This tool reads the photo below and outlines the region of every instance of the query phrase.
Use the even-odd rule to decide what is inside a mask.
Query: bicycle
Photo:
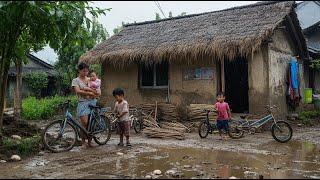
[[[143,127],[141,118],[138,118],[137,114],[138,110],[134,109],[132,110],[130,110],[130,115],[129,117],[131,121],[131,127],[133,127],[136,133],[140,133],[141,132]],[[109,113],[107,116],[107,117],[110,121],[110,123],[111,131],[113,132],[117,130],[118,123],[118,119],[115,113]]]
[[[200,124],[198,129],[198,133],[201,138],[206,138],[210,132],[210,134],[213,134],[214,130],[215,131],[219,129],[217,128],[215,123],[213,123],[211,124],[209,120],[209,113],[213,112],[217,112],[216,111],[208,110],[204,110],[202,111],[206,112],[206,116],[205,120],[203,120]],[[222,132],[229,135],[229,137],[233,138],[234,137],[229,134],[231,133],[228,129],[227,133],[225,130],[222,130]],[[229,121],[229,127],[231,122],[232,121]]]
[[[89,105],[90,113],[88,123],[88,128],[83,127],[79,122],[74,120],[72,115],[69,110],[70,106],[70,100],[66,101],[68,102],[63,103],[57,106],[63,108],[65,116],[63,120],[57,120],[49,124],[45,129],[42,134],[42,140],[45,147],[51,151],[57,153],[71,150],[75,145],[79,136],[79,132],[81,129],[88,138],[93,138],[95,142],[99,145],[105,145],[109,140],[111,136],[110,122],[108,120],[104,115],[107,110],[98,106]]]
[[[142,114],[143,114],[142,110],[141,110],[137,108],[133,108],[130,113],[131,125],[131,127],[133,127],[136,133],[140,133],[143,129],[144,128]]]
[[[264,116],[263,118],[259,119],[256,121],[251,123],[247,120],[246,116],[241,116],[241,118],[238,122],[236,126],[232,127],[231,132],[232,130],[231,136],[233,136],[233,138],[239,138],[243,137],[245,132],[248,132],[252,134],[259,128],[263,125],[270,121],[273,121],[273,124],[271,126],[271,130],[270,128],[273,138],[277,141],[283,143],[288,142],[292,137],[292,129],[288,122],[282,121],[277,121],[274,117],[273,112],[272,114],[272,109],[277,108],[277,106],[267,106],[268,115]],[[283,136],[280,135],[283,134]]]

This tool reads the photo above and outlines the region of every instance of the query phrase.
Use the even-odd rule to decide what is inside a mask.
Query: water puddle
[[[117,177],[128,178],[138,178],[149,177],[165,179],[168,178],[228,178],[232,176],[239,178],[316,178],[320,177],[320,155],[319,150],[313,143],[293,141],[285,144],[273,142],[259,147],[259,149],[269,149],[282,155],[271,155],[243,153],[191,148],[170,148],[156,147],[157,151],[140,153],[140,154],[135,151],[136,155],[132,155],[133,152],[128,151],[124,152],[124,156],[119,157],[113,162],[106,163],[102,162],[84,170],[91,174],[85,178],[113,178]],[[162,172],[161,175],[154,175],[153,171],[158,169]]]

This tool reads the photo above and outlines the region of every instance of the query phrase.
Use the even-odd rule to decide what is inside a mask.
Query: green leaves
[[[55,95],[57,96],[40,99],[36,99],[35,97],[28,97],[23,100],[22,105],[22,117],[29,120],[36,120],[47,119],[54,116],[55,115],[57,115],[57,111],[59,110],[57,106],[62,103],[69,99],[71,100],[71,108],[75,108],[77,104],[77,97],[75,96],[63,97],[59,96]]]
[[[40,72],[35,72],[33,73],[28,73],[23,75],[23,80],[27,85],[27,86],[35,92],[36,92],[36,95],[39,96],[41,95],[41,90],[47,87],[48,83],[48,75],[46,73]]]
[[[320,59],[316,59],[316,60],[311,61],[311,63],[310,67],[316,70],[320,71]]]

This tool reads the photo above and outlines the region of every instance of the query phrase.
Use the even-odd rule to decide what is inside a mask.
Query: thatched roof
[[[294,2],[282,1],[284,2],[261,2],[250,5],[244,6],[218,11],[171,18],[155,21],[150,21],[125,25],[122,31],[118,34],[99,44],[91,50],[81,56],[80,60],[89,63],[95,63],[105,61],[115,65],[124,65],[134,61],[143,61],[147,62],[154,61],[160,61],[164,59],[171,61],[200,60],[204,57],[208,56],[215,60],[225,58],[232,59],[238,55],[247,56],[251,55],[253,51],[257,50],[270,36],[275,28],[288,18],[285,16],[290,16],[296,30],[293,32],[298,32],[299,41],[301,41],[304,49],[306,47],[297,16],[294,10]]]

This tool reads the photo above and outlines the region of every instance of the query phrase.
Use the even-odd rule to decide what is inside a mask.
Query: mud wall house
[[[312,59],[320,59],[320,1],[305,1],[297,4],[296,10],[304,35],[306,39],[308,51],[311,58]],[[305,77],[309,82],[309,87],[320,90],[320,72],[316,72],[311,69],[306,68],[307,70],[305,76]],[[306,63],[307,67],[310,64]]]
[[[103,69],[102,85],[103,91],[101,100],[108,105],[112,106],[113,98],[111,92],[116,87],[123,87],[126,93],[126,97],[131,104],[150,103],[157,101],[168,101],[177,105],[182,108],[192,103],[214,103],[217,91],[225,91],[229,103],[234,112],[248,112],[252,113],[265,112],[265,105],[274,104],[279,106],[282,112],[287,112],[286,97],[286,75],[291,57],[298,55],[302,58],[298,62],[303,67],[304,60],[308,57],[306,45],[294,8],[295,2],[260,2],[255,4],[218,11],[165,19],[158,21],[150,21],[126,25],[121,32],[95,47],[80,57],[80,62],[97,63],[102,63]],[[303,68],[300,73],[301,85],[301,91],[304,87]]]
[[[55,88],[55,78],[54,78],[57,74],[57,72],[55,71],[53,66],[31,54],[27,54],[28,62],[27,64],[23,65],[22,70],[22,74],[38,72],[43,72],[47,74],[49,79],[48,85],[47,88],[43,89],[41,93],[41,96],[46,96],[53,95]],[[15,85],[16,81],[16,70],[14,65],[12,65],[9,70],[8,82],[7,89],[7,93],[6,98],[7,96],[6,105],[8,107],[13,106],[14,90]],[[35,96],[35,92],[34,92],[29,88],[27,84],[22,81],[22,97],[24,98],[30,95],[31,95]]]

